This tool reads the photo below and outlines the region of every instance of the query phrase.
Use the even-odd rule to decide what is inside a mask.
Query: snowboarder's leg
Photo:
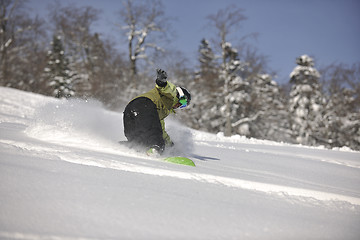
[[[124,114],[124,130],[126,138],[131,142],[142,145],[147,148],[152,147],[156,148],[160,153],[164,150],[165,145],[163,137],[162,129],[159,117],[157,112],[156,105],[149,99],[144,97],[140,97],[135,99],[128,104],[125,109]]]

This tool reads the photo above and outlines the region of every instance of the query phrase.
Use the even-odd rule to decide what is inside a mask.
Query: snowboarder
[[[179,108],[183,108],[189,105],[191,100],[191,96],[189,91],[182,87],[177,87],[173,84],[167,81],[167,73],[161,69],[157,69],[156,87],[149,91],[136,97],[131,101],[129,102],[124,111],[123,119],[125,135],[129,142],[138,145],[144,146],[147,150],[147,155],[161,155],[165,148],[173,146],[174,144],[165,130],[165,126],[164,119],[171,113],[175,113],[175,109]]]

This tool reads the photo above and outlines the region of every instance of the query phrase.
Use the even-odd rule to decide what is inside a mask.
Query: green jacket
[[[136,97],[137,98],[142,97],[146,97],[150,99],[156,106],[163,132],[163,139],[165,140],[165,144],[167,145],[172,143],[172,142],[169,136],[165,130],[165,124],[164,119],[171,113],[175,113],[173,106],[177,104],[179,100],[177,97],[177,93],[176,86],[173,84],[169,82],[168,81],[166,87],[161,87],[157,85],[152,89],[150,91]]]

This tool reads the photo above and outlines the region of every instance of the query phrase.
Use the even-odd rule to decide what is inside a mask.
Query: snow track
[[[1,141],[0,144],[5,144],[20,149],[22,152],[27,151],[31,154],[40,155],[45,155],[51,159],[60,159],[72,163],[111,169],[129,172],[165,177],[169,177],[186,180],[196,181],[204,183],[217,184],[237,188],[262,192],[269,194],[275,194],[279,196],[294,196],[298,197],[311,198],[322,201],[341,201],[360,206],[360,198],[358,198],[325,192],[299,188],[278,185],[245,180],[200,173],[196,172],[187,172],[143,166],[135,163],[139,160],[133,159],[132,163],[126,162],[122,162],[115,160],[123,156],[131,156],[137,158],[142,158],[147,160],[158,161],[158,160],[143,156],[138,156],[134,153],[128,153],[124,155],[119,155],[117,150],[110,151],[105,149],[97,154],[86,152],[86,156],[82,156],[81,151],[72,149],[62,150],[46,147],[11,141]],[[108,155],[107,160],[102,160],[94,156],[99,155],[103,156]]]

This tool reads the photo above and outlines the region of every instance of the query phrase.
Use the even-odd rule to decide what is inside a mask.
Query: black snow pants
[[[165,142],[163,138],[163,133],[162,128],[156,106],[149,98],[144,97],[140,97],[131,101],[126,107],[124,111],[123,119],[124,127],[124,131],[125,135],[129,142],[147,148],[154,147],[160,152],[164,151],[165,146]]]

